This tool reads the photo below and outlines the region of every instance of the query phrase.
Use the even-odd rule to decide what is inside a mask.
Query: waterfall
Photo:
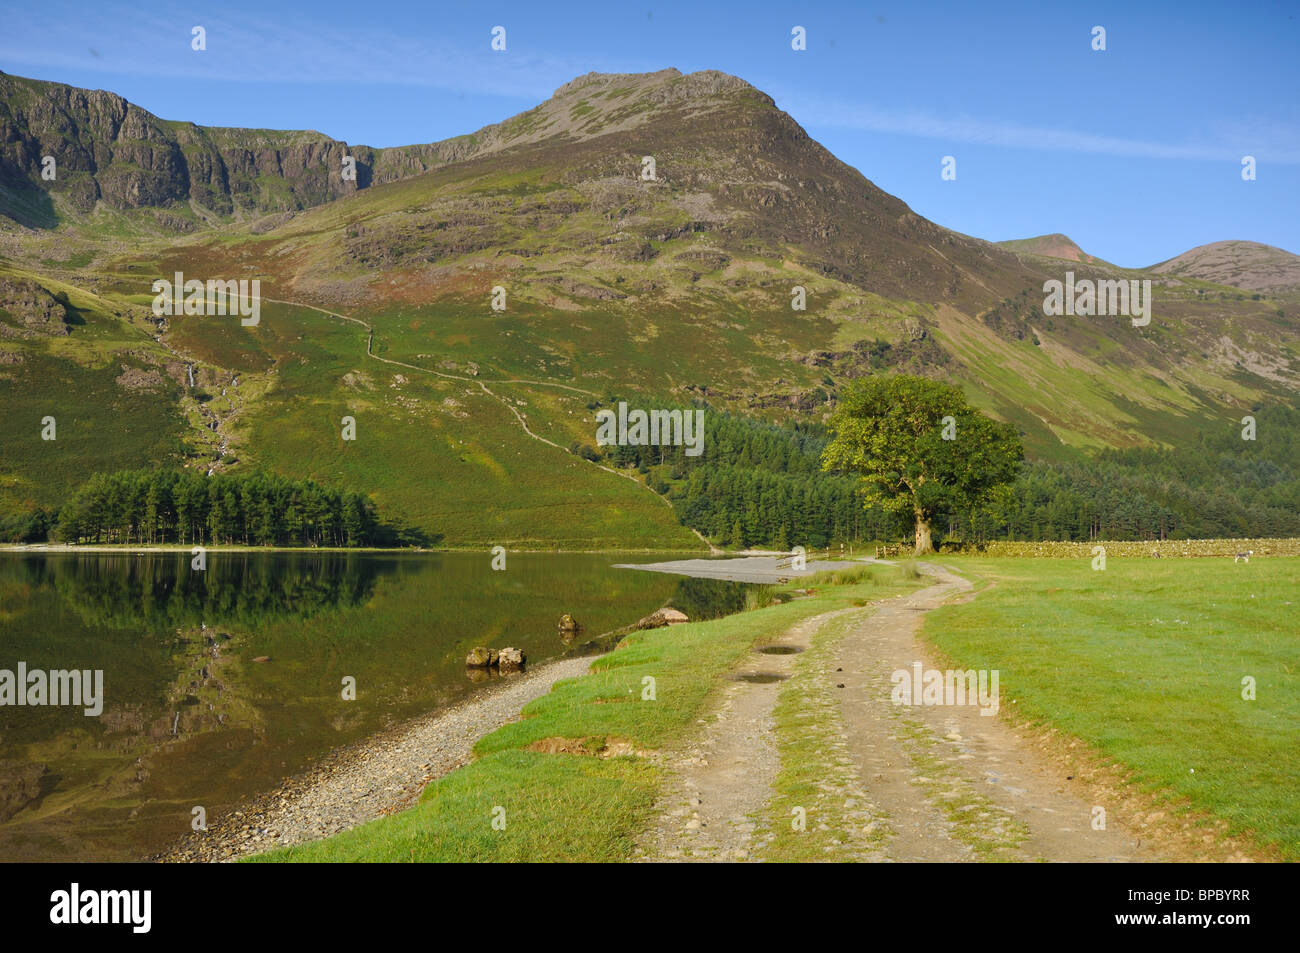
[[[189,385],[191,389],[194,387],[193,365],[187,365],[187,370]]]

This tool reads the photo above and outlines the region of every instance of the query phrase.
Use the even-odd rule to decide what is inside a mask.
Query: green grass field
[[[1294,860],[1300,858],[1300,644],[1296,622],[1300,600],[1300,558],[1287,557],[1236,564],[1226,559],[1111,559],[1103,572],[1091,570],[1091,559],[943,559],[955,571],[993,583],[971,603],[937,609],[926,618],[925,636],[960,667],[999,669],[1003,711],[1060,728],[1127,768],[1139,783],[1227,821],[1233,834],[1244,834]],[[1243,700],[1243,678],[1255,679],[1256,700]]]

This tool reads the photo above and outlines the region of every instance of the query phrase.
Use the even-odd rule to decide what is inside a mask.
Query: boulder
[[[580,624],[570,614],[566,613],[560,618],[557,628],[562,632],[576,632],[582,628]]]
[[[473,648],[466,658],[466,666],[472,668],[485,668],[489,667],[493,664],[492,653],[488,648],[482,646]]]
[[[685,614],[675,608],[662,608],[633,624],[633,630],[644,630],[686,623],[690,621]]]
[[[498,667],[501,672],[519,671],[523,669],[526,660],[523,652],[512,647],[507,647],[500,649]]]

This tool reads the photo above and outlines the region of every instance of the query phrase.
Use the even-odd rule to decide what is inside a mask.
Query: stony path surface
[[[705,727],[697,741],[671,758],[676,778],[657,803],[658,822],[641,840],[642,859],[725,861],[748,860],[763,842],[755,837],[759,829],[759,814],[766,808],[780,764],[772,732],[775,726],[773,714],[782,679],[790,675],[798,655],[755,655],[746,659],[728,684],[713,719],[701,720]],[[835,613],[827,613],[799,623],[770,644],[807,649],[813,633]]]
[[[1111,815],[1102,831],[1092,829],[1093,803],[1070,791],[1069,778],[1001,718],[981,714],[978,705],[903,706],[891,704],[891,674],[921,661],[924,670],[946,668],[918,638],[924,613],[956,594],[971,590],[970,582],[934,566],[926,566],[938,584],[887,602],[838,644],[837,659],[846,688],[840,697],[849,745],[865,787],[884,814],[892,835],[885,850],[891,859],[905,861],[1020,860],[1095,861],[1157,860]],[[1011,703],[1003,691],[1001,704]]]
[[[209,817],[209,831],[194,834],[157,859],[169,861],[224,861],[279,847],[318,839],[415,805],[426,783],[468,762],[477,739],[518,717],[519,710],[530,701],[548,693],[556,681],[586,674],[592,658],[561,659],[508,679],[452,708],[420,719],[336,753],[310,772],[224,817]]]
[[[871,852],[847,841],[827,854],[827,860],[863,859],[906,862],[1025,861],[1160,861],[1112,816],[1102,830],[1092,829],[1093,805],[1072,790],[1066,774],[1002,719],[981,715],[978,705],[910,706],[891,703],[892,673],[921,662],[924,669],[944,669],[918,637],[924,613],[971,588],[970,583],[936,566],[923,566],[936,583],[917,592],[882,601],[869,615],[853,609],[819,615],[792,627],[778,643],[808,649],[814,633],[837,617],[856,612],[835,628],[846,630],[826,654],[821,675],[835,685],[839,710],[831,722],[848,756],[848,778],[826,779],[829,787],[855,786],[864,796],[862,805],[884,837]],[[674,778],[657,806],[658,819],[640,842],[637,860],[754,861],[772,836],[762,828],[780,766],[773,713],[783,681],[753,684],[742,677],[759,672],[789,676],[798,657],[755,654],[745,658],[695,741],[670,757]]]

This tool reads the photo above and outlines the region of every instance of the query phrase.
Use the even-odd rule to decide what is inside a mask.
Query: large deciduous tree
[[[959,388],[915,376],[866,377],[847,388],[829,422],[833,439],[823,452],[822,468],[859,474],[866,507],[876,504],[915,519],[915,554],[933,552],[931,525],[936,518],[953,511],[968,511],[997,497],[1015,478],[1024,452],[1015,427],[992,420],[970,406]]]

